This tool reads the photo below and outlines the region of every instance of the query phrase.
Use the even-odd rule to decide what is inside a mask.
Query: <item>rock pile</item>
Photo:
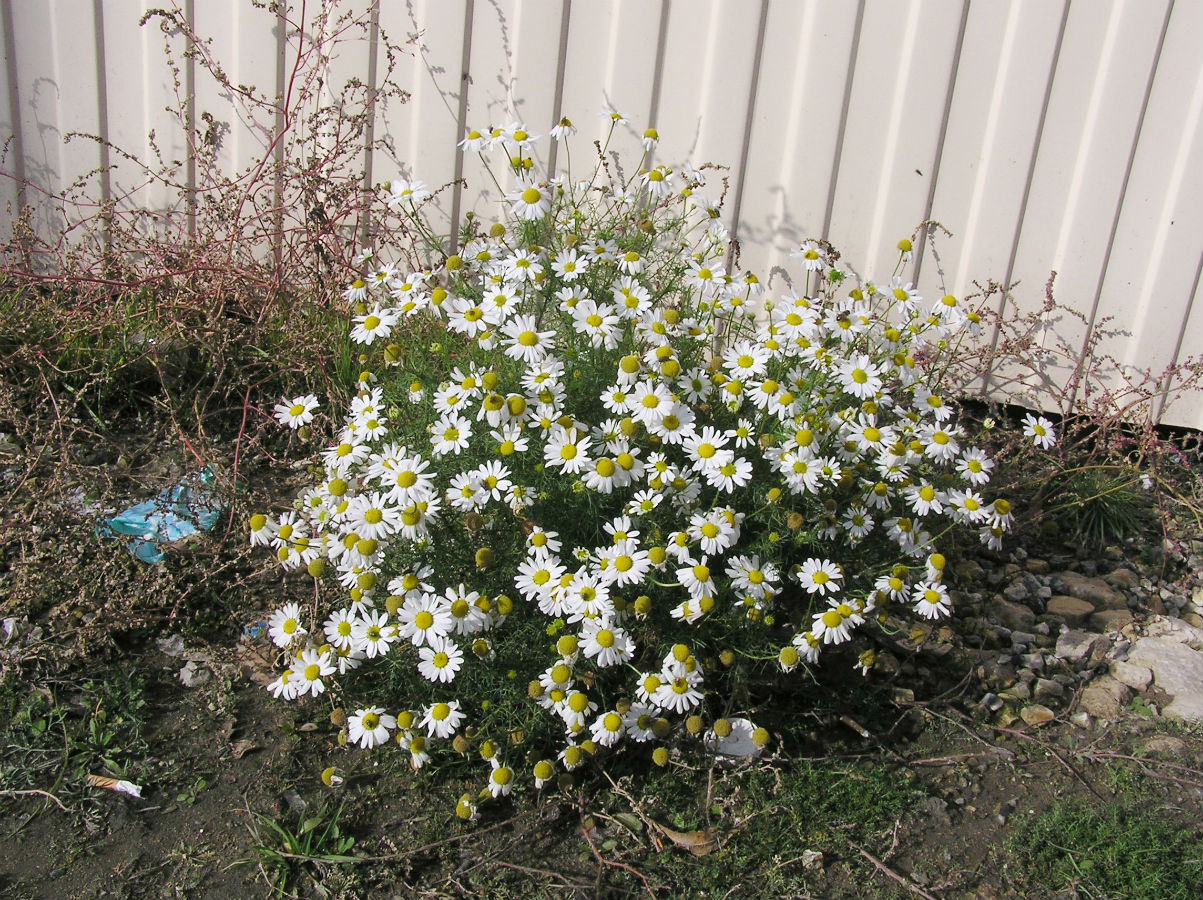
[[[1075,572],[1062,560],[1027,559],[1021,551],[1011,563],[986,569],[973,560],[961,564],[956,571],[956,614],[961,616],[966,653],[980,682],[989,690],[979,704],[1003,726],[1018,720],[1035,727],[1063,714],[1085,728],[1095,719],[1113,720],[1126,710],[1203,723],[1203,572],[1188,587],[1160,584],[1123,566],[1101,575],[1095,563],[1079,564]]]

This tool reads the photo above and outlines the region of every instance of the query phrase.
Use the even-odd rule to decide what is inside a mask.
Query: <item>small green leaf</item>
[[[300,834],[305,834],[310,832],[322,824],[322,819],[319,817],[311,817],[303,822],[300,830]]]

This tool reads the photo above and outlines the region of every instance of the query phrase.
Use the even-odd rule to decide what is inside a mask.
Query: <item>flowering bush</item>
[[[254,515],[249,539],[273,549],[284,568],[304,570],[319,583],[313,609],[287,604],[270,619],[271,638],[287,652],[287,668],[269,689],[284,700],[336,691],[348,704],[344,738],[365,748],[397,743],[418,768],[439,753],[479,753],[492,766],[485,789],[497,798],[525,779],[538,787],[566,779],[589,758],[634,751],[664,766],[680,742],[695,740],[714,753],[755,753],[770,736],[744,717],[749,675],[816,666],[824,652],[893,611],[938,620],[951,610],[938,539],[955,526],[973,528],[994,547],[1013,523],[1009,503],[985,496],[993,463],[957,425],[936,376],[941,358],[981,324],[976,314],[951,295],[928,304],[897,273],[910,255],[905,241],[892,279],[880,286],[854,276],[827,244],[807,240],[796,252],[802,275],[796,290],[771,298],[755,275],[726,270],[729,240],[701,171],[640,167],[630,177],[616,176],[603,146],[589,179],[539,179],[530,153],[536,136],[515,125],[467,136],[467,150],[502,150],[511,181],[505,223],[469,228],[459,253],[444,255],[422,213],[429,191],[417,180],[386,184],[383,199],[406,222],[406,258],[430,261],[420,272],[403,269],[366,250],[358,258],[365,271],[344,292],[355,313],[351,336],[371,362],[308,491],[282,516]],[[308,428],[319,404],[310,394],[275,407],[282,424]],[[1043,446],[1055,439],[1051,422],[1031,416],[1028,431]],[[574,129],[563,119],[551,137],[566,142]],[[650,129],[643,137],[645,160],[657,141]],[[465,796],[458,813],[471,817],[475,801]],[[856,665],[867,673],[874,657],[866,651]]]

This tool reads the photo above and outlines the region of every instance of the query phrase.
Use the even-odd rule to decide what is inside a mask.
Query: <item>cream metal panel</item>
[[[55,137],[58,141],[56,175],[66,196],[78,200],[80,208],[59,209],[57,218],[68,225],[96,212],[98,203],[106,199],[106,180],[96,171],[106,162],[109,155],[96,140],[107,127],[100,116],[98,53],[94,15],[97,8],[91,3],[82,9],[76,0],[53,0],[48,4],[50,39],[54,77],[53,86],[57,100]],[[98,240],[101,234],[98,229],[94,234]],[[75,236],[82,243],[84,236]]]
[[[1009,284],[1013,245],[1023,217],[1028,184],[1040,140],[1044,99],[1053,74],[1065,4],[1040,0],[1009,3],[971,3],[962,52],[945,135],[943,158],[932,206],[932,215],[953,233],[953,240],[938,240],[948,282],[946,286],[936,284],[935,266],[925,261],[920,285],[927,297],[941,296],[945,289],[961,299],[975,292],[974,282]],[[978,390],[983,385],[975,381],[970,390]],[[1041,288],[1044,281],[1025,287]]]
[[[1190,297],[1186,322],[1182,331],[1182,341],[1179,351],[1179,360],[1193,355],[1196,359],[1203,357],[1203,280],[1199,277],[1203,271],[1203,257],[1202,255],[1194,274],[1194,289]],[[1196,391],[1172,396],[1162,411],[1161,421],[1167,424],[1184,425],[1195,428],[1203,428],[1203,397]]]
[[[148,0],[105,0],[103,41],[107,72],[106,100],[110,142],[135,157],[137,162],[115,153],[112,157],[112,196],[128,209],[145,209],[153,215],[145,220],[149,228],[152,222],[163,228],[162,212],[185,208],[179,192],[151,182],[148,172],[165,171],[181,172],[189,152],[179,118],[169,110],[179,110],[184,100],[184,85],[177,87],[164,59],[165,47],[170,47],[175,60],[183,61],[186,44],[183,35],[175,31],[164,32],[158,17],[138,26],[144,14],[158,5]]]
[[[272,103],[278,90],[276,75],[277,45],[275,35],[277,22],[275,13],[249,6],[242,0],[202,0],[194,4],[192,25],[200,42],[199,55],[219,65],[231,87],[224,86],[197,61],[195,76],[195,104],[196,128],[203,136],[211,127],[217,130],[214,156],[218,171],[206,178],[204,173],[198,173],[200,186],[221,176],[241,178],[247,187],[258,181],[255,195],[247,198],[248,203],[266,211],[275,204],[271,179],[254,173],[266,171],[273,155],[271,150],[277,124],[274,112],[255,102],[254,97]]]
[[[1006,281],[1012,237],[1018,229],[1029,165],[1038,138],[1039,112],[1051,70],[1063,5],[1042,0],[970,4],[964,44],[972,51],[962,53],[945,139],[943,162],[933,204],[933,214],[956,235],[953,243],[943,242],[951,256],[946,271],[949,291],[961,297],[970,291],[975,280]]]
[[[7,243],[13,235],[15,221],[26,201],[23,132],[19,126],[20,112],[19,84],[16,68],[16,45],[18,39],[14,32],[12,10],[10,4],[0,4],[0,45],[3,49],[3,63],[0,67],[0,211],[6,219],[0,236]]]
[[[613,139],[629,163],[644,127],[657,127],[663,141],[650,160],[672,166],[710,162],[729,166],[726,213],[741,247],[741,263],[779,290],[800,273],[788,254],[803,237],[828,237],[855,268],[884,281],[895,260],[894,244],[930,213],[956,235],[939,241],[944,281],[929,257],[907,271],[930,301],[946,290],[963,297],[977,280],[1004,283],[1021,312],[1039,309],[1050,270],[1058,270],[1056,296],[1084,317],[1044,323],[1074,350],[1086,342],[1089,323],[1111,322],[1121,332],[1101,348],[1122,366],[1154,370],[1203,350],[1198,294],[1203,246],[1203,5],[1197,0],[1013,0],[1004,4],[975,0],[488,0],[338,0],[335,12],[357,22],[337,42],[322,73],[330,101],[354,78],[370,90],[387,77],[388,60],[377,34],[404,45],[390,82],[410,92],[409,102],[378,101],[374,123],[378,152],[358,155],[364,179],[374,184],[405,174],[446,189],[432,203],[449,240],[468,209],[494,218],[503,198],[476,156],[454,149],[467,130],[520,121],[542,136],[535,158],[562,172],[569,153],[544,137],[560,115],[570,116],[580,131],[569,146],[578,175],[596,164],[592,143],[608,134],[611,120],[598,113],[606,103],[629,117]],[[38,190],[58,191],[97,168],[106,156],[99,144],[61,139],[68,130],[103,132],[135,160],[111,152],[112,176],[86,184],[95,201],[108,190],[128,208],[182,211],[188,187],[188,141],[180,122],[195,80],[195,110],[230,124],[220,151],[223,169],[238,173],[263,158],[277,122],[247,121],[203,72],[184,61],[185,38],[137,20],[157,4],[188,14],[231,79],[274,97],[295,58],[295,35],[279,36],[273,13],[235,0],[39,0],[2,4],[0,18],[5,56],[0,72],[0,140],[7,140],[0,205],[32,203],[49,240],[59,226],[53,204],[36,205]],[[1197,393],[1168,406],[1165,421],[1203,427],[1203,399]],[[172,187],[151,186],[141,166],[174,171]],[[166,42],[180,65],[178,80],[163,61]],[[717,198],[722,178],[713,172],[705,193]],[[310,29],[324,2],[309,0]],[[497,159],[502,193],[513,182]],[[1069,365],[1045,375],[1064,383]]]
[[[866,3],[844,134],[834,178],[834,198],[827,235],[853,265],[885,282],[897,256],[896,244],[924,218],[934,165],[963,7],[963,0],[912,0],[905,2],[870,0]]]
[[[539,160],[547,144],[546,135],[553,121],[554,86],[557,80],[557,51],[565,5],[554,0],[515,0],[509,4],[475,3],[471,38],[470,77],[467,87],[467,127],[481,131],[522,122],[529,132],[543,137],[534,153]],[[507,169],[500,148],[488,154],[489,170],[474,153],[463,154],[463,176],[466,181],[463,206],[487,222],[495,220],[500,214],[505,192],[512,190],[516,179]]]
[[[15,63],[8,67],[14,77],[18,104],[15,123],[22,135],[23,167],[26,181],[25,200],[31,211],[30,224],[39,235],[53,233],[62,227],[59,206],[54,197],[63,187],[62,130],[60,126],[61,77],[55,65],[54,31],[50,24],[51,7],[38,4],[15,4],[10,12],[15,40]]]
[[[459,123],[464,67],[463,55],[467,0],[417,0],[406,4],[384,3],[380,8],[379,29],[392,43],[404,45],[404,54],[397,56],[392,83],[411,94],[405,104],[382,97],[377,104],[376,138],[386,145],[374,155],[372,178],[375,185],[400,177],[416,177],[426,182],[432,191],[456,181],[458,169],[456,145],[463,137]],[[432,204],[438,212],[441,233],[450,236],[459,188],[454,186],[437,195]],[[386,77],[387,61],[382,46],[377,62],[379,84]]]
[[[1101,350],[1113,356],[1126,372],[1146,371],[1156,375],[1178,358],[1203,353],[1203,332],[1196,331],[1192,337],[1185,329],[1184,301],[1195,292],[1194,277],[1203,251],[1198,238],[1203,232],[1203,71],[1203,4],[1175,3],[1152,86],[1100,294],[1096,319],[1111,318],[1122,333],[1103,342]],[[1203,413],[1203,398],[1196,394],[1175,406],[1176,414],[1198,417]],[[1158,413],[1159,399],[1150,413]]]
[[[1050,269],[1058,272],[1055,295],[1060,302],[1078,311],[1090,322],[1093,318],[1097,286],[1105,261],[1111,230],[1124,198],[1125,168],[1141,117],[1143,99],[1151,76],[1167,4],[1159,2],[1132,4],[1110,2],[1071,5],[1019,242],[1012,281],[1022,283],[1011,293],[1020,310],[1037,309],[1043,300],[1042,288]],[[1044,375],[1064,386],[1078,363],[1071,351],[1082,347],[1087,337],[1087,325],[1064,315],[1049,323],[1048,340],[1062,339],[1069,349],[1064,365]]]
[[[859,11],[856,3],[829,4],[818,0],[769,4],[755,110],[752,120],[739,233],[743,262],[775,291],[783,290],[788,282],[803,291],[798,263],[788,256],[803,239],[823,237],[824,221],[841,134],[840,127],[857,42]]]
[[[676,168],[683,162],[698,168],[709,162],[730,167],[729,172],[706,171],[708,183],[704,193],[717,199],[722,190],[721,176],[729,178],[725,208],[732,213],[735,193],[742,176],[738,170],[754,68],[760,5],[759,0],[717,0],[707,4],[673,3],[669,11],[663,55],[661,97],[655,126],[662,135],[655,161]],[[650,124],[631,117],[637,135]]]
[[[374,78],[371,68],[370,42],[373,35],[373,0],[346,0],[338,4],[309,4],[303,35],[289,37],[289,51],[295,54],[298,39],[307,50],[312,50],[318,33],[324,34],[326,42],[318,49],[327,62],[321,67],[322,91],[310,109],[316,113],[318,103],[327,108],[345,108],[357,115],[368,101]],[[366,134],[355,135],[352,128],[326,121],[316,134],[306,135],[305,152],[312,153],[313,167],[325,175],[339,181],[349,176],[361,186],[368,163],[366,152]],[[341,250],[344,260],[349,260],[362,233],[364,223],[359,218],[341,220],[336,236],[327,241],[336,256]],[[337,159],[345,159],[350,171],[328,172],[329,160],[335,158],[336,149],[353,151]],[[290,208],[287,212],[299,226],[300,210]],[[285,79],[291,78],[292,67],[286,59]],[[293,3],[293,14],[299,20],[301,11]],[[318,197],[314,202],[326,205],[328,198]],[[332,217],[337,211],[332,208],[324,211]]]
[[[632,127],[618,129],[615,146],[626,152],[638,147],[635,128],[660,127],[656,107],[663,105],[657,73],[661,59],[661,33],[672,5],[666,0],[614,0],[610,2],[572,2],[568,28],[560,115],[568,116],[579,130],[570,143],[574,171],[588,175],[596,159],[593,141],[604,141],[610,129],[610,119],[602,114],[605,105],[627,117]],[[562,168],[565,160],[557,153],[557,165]]]

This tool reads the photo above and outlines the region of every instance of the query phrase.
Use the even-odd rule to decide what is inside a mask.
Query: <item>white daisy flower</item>
[[[307,631],[300,623],[300,608],[298,603],[290,603],[273,613],[268,622],[269,635],[277,647],[286,648],[297,638],[306,635]]]
[[[826,559],[810,558],[803,563],[796,574],[799,584],[811,594],[817,593],[821,596],[840,591],[840,582],[843,577],[843,571],[839,565]]]
[[[915,604],[915,611],[920,615],[929,619],[936,619],[950,614],[951,603],[947,587],[939,581],[927,581],[916,584],[911,595],[911,599]]]
[[[296,683],[296,697],[306,694],[315,697],[325,691],[323,678],[334,674],[336,670],[329,652],[321,652],[314,648],[307,648],[300,653],[291,666]]]
[[[428,737],[446,739],[452,737],[456,732],[466,717],[460,708],[460,703],[457,699],[452,701],[435,703],[425,708],[418,726],[425,729]]]
[[[518,183],[514,190],[506,195],[506,199],[511,205],[511,209],[518,218],[527,221],[534,221],[546,217],[550,211],[552,197],[546,186],[527,181]]]
[[[1032,438],[1034,445],[1044,449],[1049,449],[1055,445],[1057,439],[1053,422],[1042,416],[1035,416],[1029,413],[1024,416],[1023,436]]]
[[[365,750],[385,743],[389,740],[390,732],[397,727],[397,718],[386,713],[382,707],[373,706],[359,709],[347,719],[348,740],[357,744]]]
[[[296,397],[290,400],[286,398],[279,404],[275,405],[273,412],[277,420],[295,430],[312,422],[315,412],[319,406],[316,396],[311,394]]]
[[[443,683],[450,683],[462,666],[464,658],[462,650],[448,638],[431,636],[429,645],[419,648],[420,663],[418,668],[423,677],[432,682]]]

